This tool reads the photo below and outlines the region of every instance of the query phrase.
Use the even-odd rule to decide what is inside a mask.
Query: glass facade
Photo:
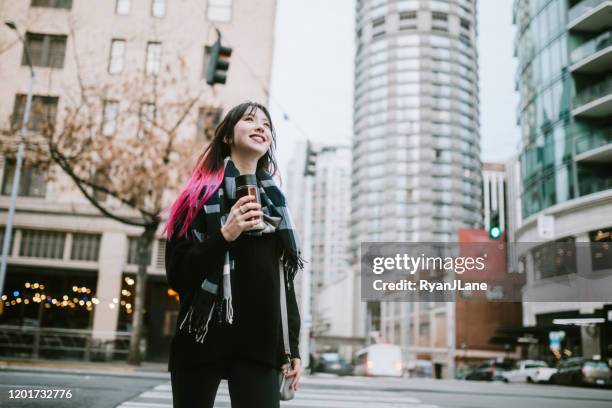
[[[604,118],[594,114],[580,115],[577,111],[586,99],[580,97],[593,88],[593,84],[599,84],[606,73],[595,72],[581,73],[575,72],[572,66],[578,59],[590,57],[589,50],[594,54],[598,47],[588,45],[596,38],[602,37],[600,32],[575,32],[567,28],[569,13],[582,2],[563,0],[517,0],[515,4],[515,23],[518,29],[515,44],[515,53],[519,61],[516,83],[520,96],[518,119],[522,132],[521,155],[522,195],[523,215],[527,217],[556,204],[584,195],[612,188],[612,171],[598,160],[581,160],[588,151],[611,144],[610,127],[603,127]]]

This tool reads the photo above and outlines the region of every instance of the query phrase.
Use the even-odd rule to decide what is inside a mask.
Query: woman
[[[217,128],[212,142],[201,156],[188,183],[171,207],[167,225],[166,272],[169,285],[180,294],[180,310],[175,334],[171,344],[169,367],[171,374],[174,407],[212,407],[221,378],[227,379],[232,408],[270,408],[279,406],[279,369],[290,359],[291,366],[287,375],[294,390],[298,389],[300,374],[299,340],[300,318],[292,282],[295,274],[302,266],[297,238],[283,196],[271,177],[277,172],[274,158],[275,134],[267,108],[257,103],[243,103],[230,110]],[[254,202],[255,196],[247,196],[236,200],[235,176],[256,173],[262,204]],[[287,298],[290,356],[285,355],[281,328],[280,283],[285,285]],[[265,229],[250,230],[263,219]],[[280,282],[279,267],[284,269],[285,282]]]

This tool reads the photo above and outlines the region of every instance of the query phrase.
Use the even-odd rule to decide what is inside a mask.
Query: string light
[[[6,307],[14,306],[22,303],[26,305],[33,303],[43,304],[46,309],[50,309],[53,306],[60,308],[68,307],[73,309],[79,306],[84,308],[90,313],[93,309],[94,305],[100,305],[100,299],[95,297],[82,296],[81,299],[77,297],[70,298],[68,294],[61,295],[61,300],[40,292],[45,286],[37,282],[31,283],[26,281],[23,286],[27,289],[39,289],[39,291],[34,293],[31,298],[21,297],[21,292],[17,290],[12,292],[14,299],[9,301],[8,297],[5,293],[0,297]],[[129,315],[133,312],[131,303],[126,300],[120,300],[115,297],[108,305],[111,310],[117,306],[124,307],[126,311]],[[92,290],[84,286],[80,287],[76,286],[72,286],[72,292],[87,294],[91,294]],[[126,289],[122,289],[120,294],[124,297],[131,297],[133,293]],[[135,280],[126,276],[124,280],[126,284],[131,286],[135,284]],[[174,295],[175,291],[169,292],[169,295]]]

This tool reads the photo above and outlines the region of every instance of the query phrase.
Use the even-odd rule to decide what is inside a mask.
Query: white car
[[[558,371],[558,368],[547,367],[545,368],[541,368],[537,370],[535,376],[534,381],[540,383],[549,383],[550,381],[551,376]]]
[[[550,369],[544,361],[536,360],[521,360],[516,362],[511,370],[502,373],[502,376],[505,382],[538,382],[537,373],[541,370]],[[552,375],[552,373],[548,376]]]

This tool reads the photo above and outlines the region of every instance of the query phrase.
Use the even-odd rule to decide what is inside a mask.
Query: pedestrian
[[[284,196],[272,178],[278,169],[275,159],[276,136],[268,110],[260,104],[248,101],[232,108],[217,127],[212,141],[201,155],[186,186],[172,205],[165,231],[167,236],[166,257],[166,274],[170,287],[179,294],[180,306],[175,333],[171,343],[169,361],[174,407],[213,407],[220,379],[227,379],[232,408],[279,408],[279,371],[284,365],[291,390],[298,390],[301,365],[299,350],[300,317],[292,280],[302,265],[298,241]],[[256,174],[261,206],[251,194],[236,200],[235,177],[245,174]],[[285,353],[281,320],[281,284],[285,286],[290,355]],[[283,283],[280,277],[280,270],[284,275]]]

